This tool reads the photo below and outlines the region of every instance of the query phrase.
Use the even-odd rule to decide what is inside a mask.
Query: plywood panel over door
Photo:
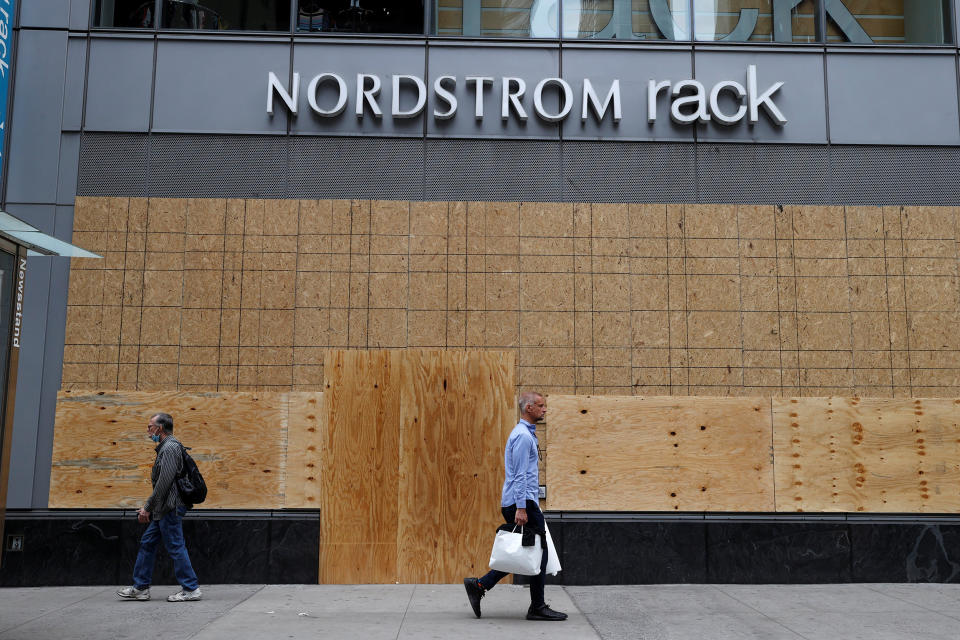
[[[547,434],[550,462],[547,468],[548,510],[702,511],[772,511],[774,507],[769,399],[749,398],[568,396],[549,396]]]
[[[329,425],[322,452],[320,580],[326,583],[404,582],[431,583],[454,582],[485,567],[494,530],[499,523],[499,504],[504,440],[514,422],[514,355],[495,352],[397,351],[382,352],[330,351],[325,356],[325,422]]]
[[[284,434],[287,418],[287,394],[106,391],[67,391],[59,393],[56,416],[49,503],[50,508],[139,508],[150,494],[150,470],[155,459],[154,446],[147,437],[146,425],[153,412],[169,412],[174,420],[174,435],[188,447],[203,472],[209,491],[204,508],[245,508],[270,509],[283,508]]]
[[[400,507],[398,537],[398,561],[402,581],[420,583],[456,582],[464,575],[473,575],[485,571],[492,531],[501,523],[498,509],[503,469],[503,445],[514,421],[513,398],[513,355],[493,352],[410,352],[404,356],[401,402]]]
[[[389,583],[397,581],[397,546],[400,380],[401,351],[330,351],[325,355],[324,396],[327,427],[322,453],[321,510],[320,583]]]
[[[773,422],[776,460],[775,477],[777,511],[903,512],[952,513],[960,512],[960,399],[886,399],[833,397],[773,399]]]

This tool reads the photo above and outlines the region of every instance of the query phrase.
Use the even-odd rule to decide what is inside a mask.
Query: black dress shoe
[[[477,618],[481,618],[480,600],[485,595],[485,591],[479,582],[479,578],[465,578],[463,581],[469,601]]]
[[[535,609],[531,604],[526,617],[528,620],[551,621],[562,621],[567,619],[567,614],[553,610],[545,604]]]

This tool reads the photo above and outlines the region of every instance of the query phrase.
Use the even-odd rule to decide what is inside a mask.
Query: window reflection
[[[953,40],[951,3],[947,0],[432,0],[430,34],[475,37],[548,38],[608,40],[646,40],[811,43],[822,42],[824,31],[827,43],[886,44],[950,44]],[[291,0],[96,0],[92,25],[103,28],[154,28],[158,21],[166,29],[286,32],[291,28]],[[325,32],[387,34],[423,34],[426,4],[420,0],[297,0],[293,23],[297,32]],[[818,38],[819,15],[826,17]]]
[[[737,42],[758,41],[797,42],[816,42],[816,6],[813,0],[786,3],[769,0],[693,0],[694,10],[695,38],[700,41],[724,41]]]
[[[161,9],[162,27],[173,29],[212,30],[285,31],[290,30],[290,4],[288,0],[163,0]]]
[[[827,42],[841,42],[891,44],[945,44],[951,41],[949,0],[845,0],[827,4]]]
[[[559,36],[559,0],[436,0],[434,16],[433,32],[439,35],[459,35],[468,36],[530,38],[555,38]]]
[[[688,40],[690,31],[689,0],[564,0],[563,26],[564,36],[586,39],[605,39]]]
[[[298,32],[384,33],[382,34],[422,34],[424,30],[424,3],[420,0],[409,1],[335,0],[299,0],[296,28]]]
[[[93,22],[95,27],[118,28],[153,28],[155,17],[155,0],[99,0],[96,5]]]

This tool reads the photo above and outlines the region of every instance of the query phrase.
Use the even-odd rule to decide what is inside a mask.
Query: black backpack
[[[193,459],[187,452],[188,447],[181,445],[182,459],[183,462],[181,474],[176,478],[176,485],[181,498],[184,503],[190,506],[202,503],[205,499],[207,495],[207,487],[198,467]]]

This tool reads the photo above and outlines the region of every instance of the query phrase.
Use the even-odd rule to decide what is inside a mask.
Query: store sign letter
[[[524,123],[533,117],[547,124],[562,123],[579,109],[580,122],[615,128],[624,118],[646,109],[647,123],[653,126],[663,110],[676,124],[689,125],[713,122],[722,126],[732,126],[745,121],[751,125],[758,124],[761,110],[773,125],[781,127],[788,121],[774,100],[785,82],[776,81],[761,89],[756,65],[749,65],[740,80],[722,80],[708,87],[697,79],[666,80],[648,79],[645,95],[626,95],[620,87],[644,87],[635,80],[622,85],[619,78],[597,83],[585,77],[578,83],[559,77],[549,77],[532,82],[520,77],[466,76],[462,82],[455,76],[439,76],[429,85],[417,75],[395,75],[384,77],[370,73],[357,73],[350,79],[356,83],[351,89],[343,75],[331,72],[318,73],[308,82],[306,93],[309,110],[322,119],[337,118],[346,111],[350,98],[357,121],[370,116],[382,123],[389,105],[389,117],[394,120],[415,118],[425,113],[440,121],[456,118],[462,100],[473,104],[473,118],[479,122],[491,116],[489,107],[499,103],[499,119],[504,123]],[[297,117],[300,112],[301,73],[293,73],[288,89],[273,72],[268,72],[266,112],[273,117],[275,105],[282,103],[290,115]],[[432,110],[427,111],[428,99]]]

